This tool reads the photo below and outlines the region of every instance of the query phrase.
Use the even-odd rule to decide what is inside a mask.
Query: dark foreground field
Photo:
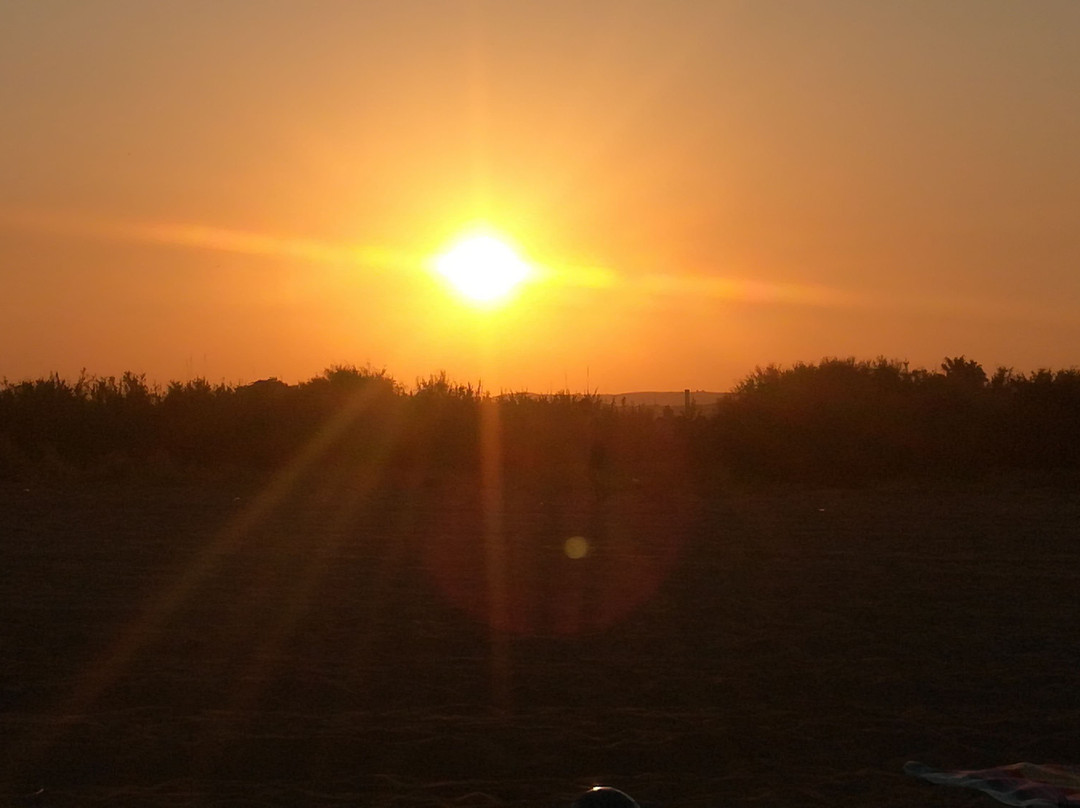
[[[956,806],[987,802],[986,798],[916,782],[900,773],[905,760],[968,768],[1022,761],[1080,761],[1080,491],[1032,485],[909,486],[869,491],[778,490],[686,496],[645,491],[597,504],[571,491],[507,492],[501,522],[491,522],[470,492],[428,488],[411,495],[373,494],[360,483],[330,476],[324,482],[279,480],[274,488],[236,482],[8,484],[0,498],[0,805],[444,806],[561,805],[592,782],[610,782],[657,806]],[[565,537],[592,534],[589,556],[570,560],[562,551]],[[481,618],[485,612],[510,631],[491,632]],[[484,593],[490,579],[502,594],[493,606]]]

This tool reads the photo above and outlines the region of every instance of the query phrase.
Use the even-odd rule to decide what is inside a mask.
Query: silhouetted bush
[[[957,477],[1015,468],[1074,469],[1080,466],[1080,446],[1074,426],[1080,413],[1080,371],[1038,372],[1026,377],[1000,367],[990,379],[979,364],[962,356],[944,359],[938,372],[909,369],[906,362],[880,358],[871,362],[826,358],[817,365],[801,363],[786,370],[773,366],[757,370],[737,386],[713,420],[712,456],[746,478],[790,480],[848,484],[894,477]]]

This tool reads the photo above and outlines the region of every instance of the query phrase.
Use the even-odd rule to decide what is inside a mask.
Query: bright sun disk
[[[457,242],[435,260],[435,270],[446,279],[457,292],[474,303],[492,303],[506,298],[523,281],[530,275],[531,269],[508,244],[491,235],[472,235]]]

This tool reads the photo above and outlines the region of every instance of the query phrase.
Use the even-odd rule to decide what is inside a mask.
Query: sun
[[[508,298],[532,272],[528,264],[503,240],[488,234],[473,234],[462,238],[435,259],[434,266],[437,273],[445,278],[457,293],[473,303],[481,305],[498,303]]]

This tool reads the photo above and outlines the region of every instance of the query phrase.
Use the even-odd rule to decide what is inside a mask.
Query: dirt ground
[[[731,805],[960,806],[991,803],[977,794],[928,785],[902,774],[905,760],[967,769],[1020,761],[1080,763],[1080,489],[1036,484],[907,485],[855,491],[721,489],[691,494],[641,488],[596,499],[590,492],[509,490],[494,499],[451,488],[390,496],[344,474],[255,484],[224,480],[8,484],[0,488],[0,804],[19,806],[561,806],[594,782],[620,786],[648,805],[688,808]]]

